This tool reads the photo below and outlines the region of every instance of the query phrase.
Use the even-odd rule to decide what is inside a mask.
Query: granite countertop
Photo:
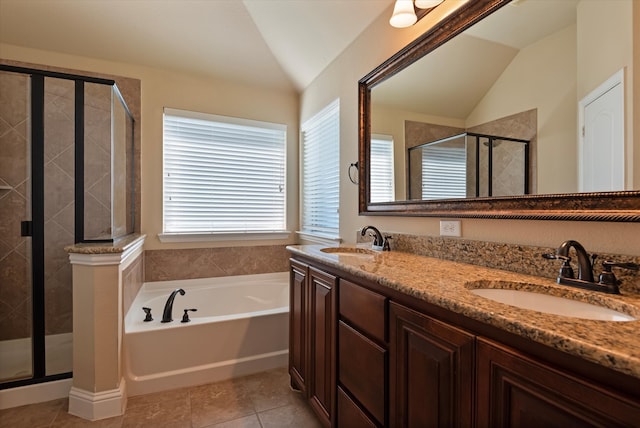
[[[298,245],[286,247],[292,254],[304,256],[325,264],[460,314],[472,319],[497,327],[567,353],[635,377],[640,379],[640,295],[634,294],[611,295],[559,285],[550,279],[416,255],[402,252],[376,252],[372,255],[331,254],[320,251],[326,245]],[[570,297],[575,300],[594,303],[629,314],[639,319],[638,321],[620,322],[589,320],[542,313],[496,302],[473,294],[469,288],[513,288],[544,292],[553,295]]]
[[[110,242],[92,242],[75,244],[64,247],[64,249],[67,253],[78,254],[110,254],[123,253],[135,246],[140,245],[144,242],[146,235],[142,234],[130,234]]]

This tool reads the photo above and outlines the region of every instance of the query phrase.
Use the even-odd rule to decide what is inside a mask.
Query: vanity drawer
[[[338,375],[339,383],[354,396],[359,403],[383,426],[385,422],[386,370],[387,351],[340,320],[338,328]]]
[[[355,402],[338,386],[337,401],[337,427],[358,428],[376,428],[377,425],[369,419],[369,418]]]
[[[340,278],[339,291],[339,313],[341,318],[371,337],[383,343],[387,343],[387,337],[385,328],[387,319],[387,298],[358,285]]]

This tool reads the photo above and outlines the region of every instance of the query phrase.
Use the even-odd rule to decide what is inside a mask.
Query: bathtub
[[[286,366],[288,359],[289,273],[274,273],[201,279],[144,283],[125,317],[123,348],[127,395],[131,396],[212,382],[253,373],[277,367]],[[173,322],[161,323],[163,309],[168,296],[175,288],[182,288],[187,293],[183,296],[176,294],[173,307]],[[150,307],[154,321],[144,322],[145,314],[141,307]],[[190,323],[181,323],[184,309],[194,309],[198,311],[189,313]]]

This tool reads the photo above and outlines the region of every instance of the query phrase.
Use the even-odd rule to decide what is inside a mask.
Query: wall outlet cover
[[[448,236],[461,237],[461,222],[458,220],[450,221],[452,220],[440,220],[440,236]]]

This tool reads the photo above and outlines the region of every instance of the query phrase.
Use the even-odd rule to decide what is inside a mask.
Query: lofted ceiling
[[[164,69],[282,89],[303,90],[368,26],[382,13],[390,13],[393,0],[0,0],[0,43]]]

